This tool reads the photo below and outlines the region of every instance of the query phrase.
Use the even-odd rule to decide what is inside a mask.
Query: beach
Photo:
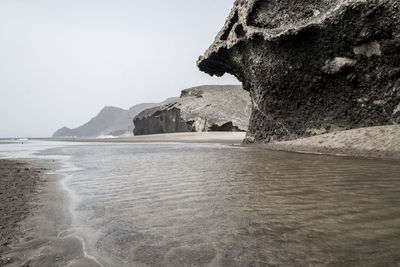
[[[337,132],[315,136],[307,138],[303,138],[291,141],[278,142],[274,142],[262,145],[263,148],[274,150],[296,152],[334,155],[343,156],[363,157],[400,160],[400,125],[392,125],[390,126],[385,126],[369,127]]]
[[[257,146],[264,149],[282,151],[346,156],[374,158],[389,159],[400,160],[400,125],[391,125],[385,126],[370,127],[341,131],[288,141],[266,143],[248,144],[245,146]],[[238,145],[242,145],[246,132],[186,132],[184,133],[175,133],[133,136],[129,137],[83,139],[67,140],[73,142],[90,142],[113,143],[155,143],[159,142],[196,143],[216,143]]]
[[[218,246],[215,250],[206,247],[218,241],[200,236],[205,240],[200,247],[184,245],[179,255],[183,262],[178,261],[164,252],[169,250],[174,251],[173,245],[153,240],[163,235],[175,240],[177,234],[167,229],[162,233],[157,230],[147,242],[152,246],[141,246],[142,237],[130,244],[121,244],[113,238],[129,238],[129,234],[120,236],[120,231],[142,236],[142,232],[124,225],[132,223],[130,217],[136,214],[142,214],[136,224],[162,224],[158,216],[152,215],[155,211],[184,220],[171,222],[171,225],[188,223],[189,214],[180,214],[179,209],[187,204],[168,201],[158,209],[156,204],[149,209],[142,204],[141,189],[149,195],[149,201],[156,203],[159,198],[179,196],[180,181],[188,183],[189,196],[194,192],[208,195],[210,188],[193,190],[190,183],[202,181],[203,175],[209,179],[214,176],[229,180],[225,174],[226,170],[234,171],[233,178],[247,179],[243,174],[261,166],[259,177],[273,177],[278,173],[277,179],[291,174],[293,170],[302,182],[307,181],[306,191],[324,182],[309,181],[311,173],[316,172],[325,179],[333,179],[330,168],[334,168],[339,177],[348,177],[347,172],[353,173],[355,180],[359,177],[370,177],[371,188],[378,182],[387,188],[397,174],[395,170],[400,158],[400,126],[380,126],[337,132],[290,141],[261,144],[242,144],[245,132],[216,132],[160,134],[103,139],[99,138],[51,142],[47,141],[2,142],[0,147],[12,147],[21,154],[14,159],[0,159],[0,199],[1,203],[0,212],[5,215],[0,218],[0,265],[19,266],[26,264],[34,266],[114,266],[123,266],[124,260],[133,263],[183,266],[187,262],[193,264],[199,263],[193,255],[197,254],[206,259],[206,265],[215,266],[219,264],[229,265],[234,258],[234,254],[228,253],[230,261],[226,262],[217,256],[226,249]],[[113,196],[111,203],[122,201],[130,203],[122,207],[124,211],[115,218],[105,212],[106,207],[96,202],[98,198],[108,199],[109,194]],[[92,202],[91,198],[84,195],[77,197],[85,205],[75,204],[74,195],[86,187],[96,200]],[[252,261],[245,247],[233,246],[237,252],[244,251],[247,256],[238,263],[260,263],[257,257]],[[336,251],[335,257],[343,253],[335,247],[327,247],[323,249]],[[137,187],[130,181],[118,177],[128,177],[139,181]],[[163,193],[166,188],[177,191],[168,197]],[[389,180],[381,181],[374,179],[383,173]],[[168,187],[160,187],[164,182],[164,174],[168,177]],[[229,208],[229,216],[236,216],[237,210]],[[100,227],[86,222],[101,220]],[[263,247],[255,235],[256,249]],[[298,170],[297,162],[304,162],[305,167]],[[188,203],[195,208],[198,204],[189,198]],[[364,254],[375,246],[367,245],[364,249]],[[274,259],[282,263],[293,263],[285,259]],[[130,205],[136,206],[133,211],[126,213]],[[377,163],[364,158],[380,158]],[[224,220],[212,214],[211,220]],[[236,228],[237,221],[233,220],[230,227]],[[99,188],[92,181],[92,177],[96,177]],[[213,182],[216,187],[221,186],[218,179]],[[194,179],[185,177],[189,170]],[[322,259],[325,252],[314,254]],[[272,165],[271,172],[262,167]],[[83,171],[72,171],[77,165]],[[237,187],[228,190],[240,190],[246,186]],[[89,175],[86,170],[99,170]],[[337,206],[335,211],[347,213]],[[204,196],[198,200],[212,201]],[[212,194],[221,195],[226,193],[217,191]],[[190,226],[186,231],[185,236],[192,231]],[[262,193],[259,198],[271,197]],[[113,225],[105,223],[113,218]],[[219,199],[219,205],[225,205],[223,200]],[[199,228],[204,225],[191,222]],[[350,183],[353,191],[359,190]],[[26,156],[34,152],[36,157]],[[166,210],[178,210],[170,214]],[[266,184],[257,182],[261,188]],[[46,159],[35,159],[38,155]],[[141,177],[152,177],[149,181]],[[115,177],[110,183],[108,177]],[[205,154],[199,158],[199,152]],[[379,238],[371,234],[372,239]],[[156,187],[151,186],[156,180]],[[134,257],[127,257],[130,252]],[[291,183],[283,185],[291,187]],[[312,197],[319,198],[318,194]]]
[[[396,161],[292,153],[267,149],[257,145],[250,146],[230,145],[238,142],[222,143],[204,142],[205,134],[200,143],[177,142],[175,134],[175,142],[66,142],[28,141],[23,144],[12,144],[0,151],[0,155],[18,156],[26,155],[18,161],[2,160],[3,169],[15,177],[19,169],[25,178],[31,176],[38,181],[34,187],[33,196],[21,210],[29,215],[18,217],[17,224],[8,219],[9,242],[2,245],[1,264],[8,266],[179,266],[291,265],[312,262],[317,265],[362,265],[379,262],[372,255],[379,253],[388,265],[400,260],[391,248],[398,248],[398,221],[400,214],[398,202],[399,168]],[[26,193],[24,183],[17,183],[15,196]],[[36,152],[30,156],[21,150]],[[10,206],[15,211],[16,202]],[[383,237],[386,243],[379,243]]]
[[[85,255],[82,240],[75,236],[61,233],[71,227],[71,219],[69,197],[61,185],[62,176],[54,174],[55,170],[62,168],[57,160],[48,160],[29,158],[16,160],[0,159],[0,211],[2,215],[0,219],[0,266],[88,266],[88,267],[100,265]]]
[[[184,143],[211,143],[234,144],[241,144],[246,134],[245,132],[183,132],[181,133],[155,134],[147,135],[142,135],[125,137],[109,138],[75,139],[77,140],[67,140],[65,141],[80,142],[90,142],[131,143],[148,143],[167,142],[171,143],[175,142]]]
[[[400,266],[400,0],[280,1],[245,0],[207,1],[42,1],[0,1],[0,59],[2,97],[0,104],[0,267],[132,267],[347,266]]]
[[[37,203],[35,200],[37,197],[38,187],[44,182],[41,173],[45,169],[33,167],[27,163],[21,161],[0,159],[0,204],[0,214],[2,214],[0,217],[0,255],[7,251],[7,246],[12,242],[16,242],[15,238],[22,234],[19,223],[27,217],[32,215],[32,210],[37,207]],[[0,257],[0,266],[8,262],[7,258]]]

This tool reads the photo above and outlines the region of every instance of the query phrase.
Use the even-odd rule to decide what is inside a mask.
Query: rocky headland
[[[251,103],[249,94],[237,85],[206,85],[183,90],[179,99],[165,105],[145,110],[139,114],[134,119],[134,135],[158,134],[163,133],[190,132],[221,131],[247,131],[251,110]]]
[[[121,136],[132,135],[133,128],[132,119],[141,112],[146,109],[165,104],[175,100],[177,98],[169,98],[161,103],[144,103],[133,106],[128,110],[116,107],[108,106],[104,107],[97,115],[88,122],[81,126],[73,129],[66,127],[61,128],[54,133],[52,137],[87,137],[110,136]]]
[[[198,61],[198,65],[201,70],[212,75],[222,76],[225,72],[233,74],[243,83],[243,88],[250,92],[253,106],[246,142],[265,142],[290,140],[337,131],[363,127],[398,124],[400,120],[400,3],[396,0],[327,0],[319,1],[309,0],[287,1],[237,0],[224,26],[209,49]]]

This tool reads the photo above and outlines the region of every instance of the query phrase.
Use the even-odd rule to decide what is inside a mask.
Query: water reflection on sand
[[[394,265],[400,261],[400,170],[398,162],[274,152],[252,148],[199,144],[96,144],[89,146],[82,145],[50,150],[48,154],[52,153],[71,156],[70,161],[78,169],[70,174],[65,183],[74,196],[74,230],[85,242],[88,252],[105,265],[116,266],[133,265],[142,266],[200,266],[331,265]]]

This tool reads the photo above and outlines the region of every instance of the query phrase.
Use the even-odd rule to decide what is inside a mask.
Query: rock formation
[[[134,122],[135,126],[134,135],[154,134],[161,133],[215,131],[246,131],[248,127],[248,123],[251,111],[250,95],[239,86],[232,85],[220,86],[214,85],[212,86],[202,86],[183,90],[179,99],[163,106],[157,107],[143,111],[135,117]]]
[[[64,127],[56,131],[53,135],[53,137],[88,137],[113,136],[132,135],[133,128],[132,119],[143,110],[168,103],[178,98],[170,98],[160,103],[145,103],[132,106],[129,110],[108,106],[103,108],[99,113],[99,114],[83,125],[79,127],[72,129]]]
[[[246,138],[247,142],[267,142],[275,140],[289,140],[344,129],[394,124],[400,123],[400,4],[398,0],[300,0],[296,1],[280,0],[237,0],[224,26],[209,49],[198,61],[198,65],[201,70],[212,75],[222,76],[225,72],[233,74],[243,83],[243,88],[249,91],[252,99],[253,109]]]

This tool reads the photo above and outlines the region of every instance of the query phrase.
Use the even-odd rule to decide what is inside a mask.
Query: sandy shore
[[[0,159],[0,266],[48,266],[55,263],[60,266],[99,266],[96,262],[86,256],[82,241],[71,231],[71,219],[69,207],[69,196],[60,185],[61,175],[47,173],[47,169],[54,171],[61,168],[56,161],[35,160],[21,161]],[[333,133],[290,141],[256,145],[254,146],[264,149],[309,153],[314,153],[390,159],[400,160],[400,126],[381,126],[365,128]],[[219,143],[228,144],[241,144],[246,133],[240,132],[209,132],[207,133],[180,133],[104,139],[78,140],[82,142],[130,142],[134,143],[151,142]]]
[[[41,172],[45,169],[41,168],[33,168],[28,164],[23,162],[12,160],[7,160],[1,159],[0,162],[0,215],[0,255],[1,255],[8,249],[7,245],[14,241],[17,236],[21,235],[20,222],[28,216],[32,215],[32,209],[37,205],[32,203],[37,194],[39,184],[43,182]],[[7,259],[0,256],[0,266],[7,263]]]
[[[69,202],[69,196],[60,185],[61,176],[47,173],[60,168],[59,164],[53,160],[6,160],[0,159],[0,213],[0,266],[89,266],[100,266],[96,262],[86,256],[82,242],[79,238],[69,232],[71,225],[71,218]]]
[[[393,125],[391,126],[384,126],[361,128],[352,130],[337,132],[289,141],[264,144],[260,146],[268,149],[275,150],[299,152],[350,156],[379,158],[400,160],[400,125]]]
[[[18,161],[0,159],[0,204],[1,202],[0,211],[1,215],[0,218],[0,250],[11,241],[13,237],[18,230],[18,223],[28,215],[32,207],[30,204],[37,190],[38,185],[41,180],[41,172],[44,169],[38,168],[33,168],[26,163]]]
[[[295,152],[336,155],[390,159],[400,160],[400,125],[369,127],[332,133],[294,140],[293,141],[277,142],[265,144],[255,144],[266,149]],[[92,139],[72,140],[72,142],[116,142],[125,143],[168,142],[199,143],[212,143],[233,144],[237,145],[241,144],[245,136],[244,132],[188,132],[182,133],[159,134],[103,139]]]
[[[73,140],[73,142],[122,142],[132,143],[155,142],[171,142],[194,143],[213,143],[236,144],[241,144],[245,136],[246,132],[186,132],[182,133],[156,134],[150,135],[146,135],[126,137],[115,138],[97,139],[91,139]]]

